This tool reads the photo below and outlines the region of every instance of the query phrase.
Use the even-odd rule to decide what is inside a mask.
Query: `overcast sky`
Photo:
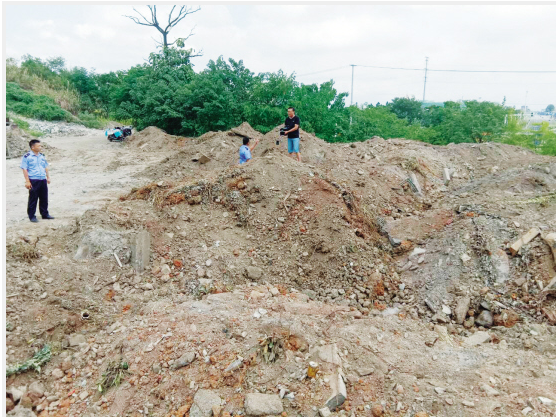
[[[196,72],[204,69],[208,61],[219,57],[239,59],[254,73],[282,70],[288,74],[295,73],[298,81],[308,84],[334,80],[338,92],[351,92],[351,64],[423,69],[428,55],[430,69],[556,71],[555,5],[532,6],[436,5],[232,5],[225,5],[201,5],[201,10],[182,21],[170,34],[170,40],[187,35],[194,25],[196,34],[188,40],[188,47],[203,51],[203,57],[193,59]],[[5,8],[5,50],[8,57],[20,58],[26,53],[43,59],[63,55],[69,67],[80,66],[100,73],[126,69],[144,62],[160,37],[154,28],[137,25],[122,15],[134,14],[132,5],[36,5],[14,4]],[[429,71],[425,99],[435,101],[479,99],[500,102],[505,96],[509,105],[527,105],[536,111],[556,102],[556,74],[450,73]],[[412,71],[355,67],[353,100],[359,104],[385,102],[399,96],[423,98],[424,70]],[[159,5],[157,9],[161,21],[172,6]],[[148,12],[147,6],[139,5],[138,10]]]

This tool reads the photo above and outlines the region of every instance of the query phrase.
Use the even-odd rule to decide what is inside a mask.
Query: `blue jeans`
[[[300,138],[288,138],[288,152],[291,153],[299,153],[299,148]]]

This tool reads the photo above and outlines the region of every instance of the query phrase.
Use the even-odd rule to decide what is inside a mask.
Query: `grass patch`
[[[12,121],[16,124],[17,124],[19,128],[28,134],[34,137],[40,137],[44,135],[42,132],[36,130],[30,129],[30,127],[29,123],[22,119],[13,116]]]
[[[103,374],[101,380],[98,385],[98,390],[100,393],[104,393],[112,387],[116,387],[120,385],[125,375],[129,373],[128,369],[129,367],[128,362],[121,360],[123,361],[111,361],[108,365],[106,370]]]
[[[7,112],[13,112],[24,116],[41,120],[54,121],[65,121],[69,122],[74,120],[75,118],[72,114],[58,105],[55,100],[50,97],[43,95],[39,95],[23,89],[17,84],[9,81],[6,85],[6,108]]]
[[[14,365],[7,367],[6,372],[6,378],[14,374],[21,373],[31,369],[36,371],[40,373],[41,369],[41,366],[47,362],[51,359],[51,350],[49,345],[45,345],[41,350],[37,352],[34,356],[21,364],[18,363]]]
[[[30,262],[33,259],[38,259],[40,256],[40,254],[36,247],[39,240],[38,236],[35,242],[25,241],[17,242],[9,246],[9,252],[13,257]]]

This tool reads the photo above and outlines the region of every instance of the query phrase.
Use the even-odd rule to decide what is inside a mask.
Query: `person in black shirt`
[[[297,160],[301,163],[301,155],[299,150],[300,134],[299,130],[300,122],[299,117],[295,115],[295,108],[289,107],[287,111],[289,116],[285,120],[285,125],[286,129],[285,133],[288,137],[288,153],[293,156],[292,154],[296,154]]]

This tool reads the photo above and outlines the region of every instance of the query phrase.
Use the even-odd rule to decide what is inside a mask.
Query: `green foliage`
[[[546,108],[545,112],[554,112],[555,110],[555,106],[553,104],[549,104]]]
[[[398,98],[393,99],[389,106],[391,110],[398,118],[405,119],[410,123],[416,121],[420,121],[422,118],[422,106],[421,101],[417,100],[413,97],[414,98]]]
[[[24,116],[48,121],[59,120],[72,121],[72,114],[63,109],[50,97],[42,95],[38,95],[34,93],[23,90],[18,84],[9,82],[6,85],[6,108],[7,110]]]
[[[331,142],[364,141],[376,135],[386,138],[407,138],[440,145],[451,143],[496,141],[517,144],[548,154],[555,154],[554,132],[544,125],[537,131],[525,131],[520,119],[512,116],[513,110],[497,103],[472,101],[436,103],[432,102],[423,103],[415,98],[397,97],[385,104],[345,107],[347,93],[336,91],[333,80],[319,84],[300,84],[294,77],[281,71],[256,74],[248,69],[241,60],[219,58],[209,61],[206,68],[196,73],[191,62],[192,51],[184,48],[181,42],[150,55],[147,63],[132,67],[128,70],[99,74],[81,67],[67,69],[63,58],[59,57],[46,60],[25,56],[19,68],[13,60],[6,61],[7,87],[7,110],[26,116],[49,120],[74,120],[92,128],[103,128],[109,119],[124,120],[140,129],[150,126],[156,126],[171,134],[193,136],[212,130],[226,130],[245,121],[264,134],[284,122],[287,106],[294,106],[302,122],[301,128]]]
[[[41,369],[41,366],[47,362],[51,359],[51,350],[49,345],[45,345],[42,349],[37,352],[33,357],[20,364],[18,363],[11,366],[7,366],[6,373],[6,378],[14,374],[21,373],[31,369],[36,371],[40,373]]]
[[[37,131],[30,129],[30,127],[29,123],[22,119],[15,117],[11,117],[12,121],[16,124],[17,124],[19,128],[32,136],[36,137],[40,137],[44,135],[42,132]]]

